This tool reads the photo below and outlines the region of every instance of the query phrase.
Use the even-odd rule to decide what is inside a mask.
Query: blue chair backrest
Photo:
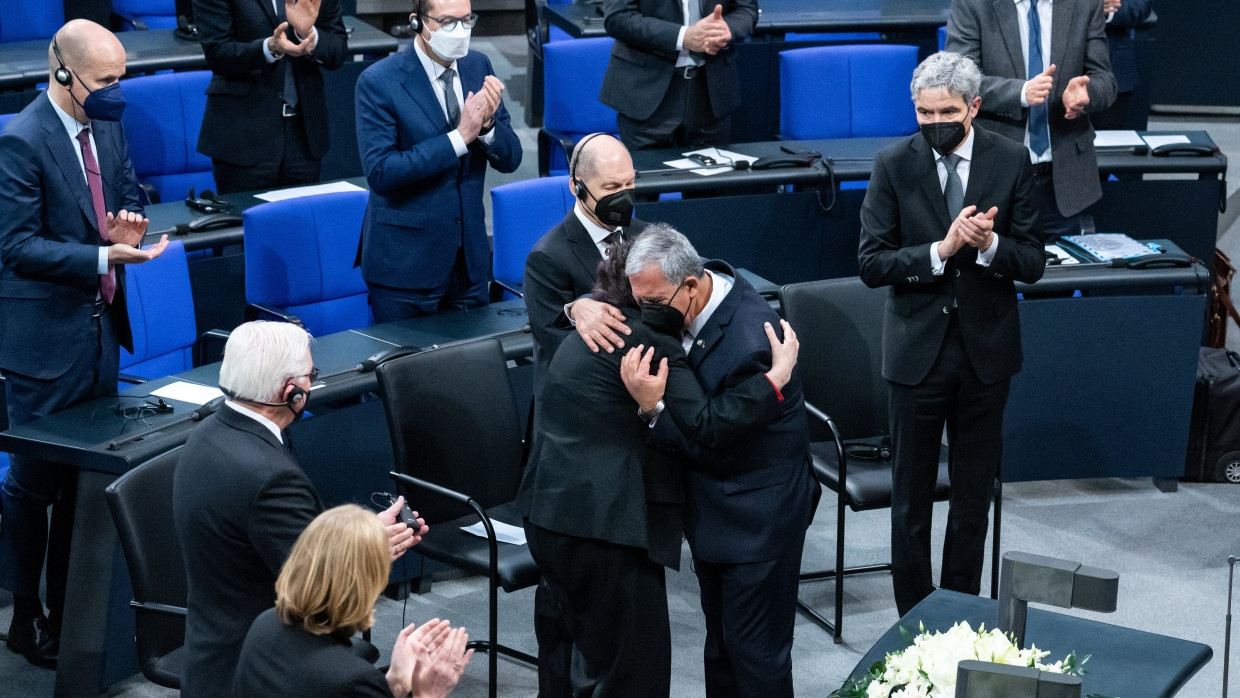
[[[576,201],[569,189],[567,176],[553,176],[509,183],[491,188],[493,232],[493,275],[496,280],[518,289],[522,284],[526,258],[534,244],[549,230],[560,222]]]
[[[813,47],[780,52],[781,108],[781,136],[784,140],[892,136],[912,134],[918,128],[907,84],[918,61],[916,46],[880,44]]]
[[[373,321],[367,299],[367,288],[354,261],[369,192],[355,191],[303,197],[258,205],[244,211],[244,244],[246,297],[248,302],[270,307],[298,316],[311,334],[318,336],[371,325]]]
[[[57,0],[3,0],[0,4],[0,43],[42,39],[50,39],[53,35],[65,22],[63,3]]]
[[[814,32],[810,33],[792,32],[786,32],[784,41],[793,42],[818,42],[822,41],[839,42],[866,41],[876,41],[881,40],[881,34],[877,32]]]
[[[0,114],[0,132],[2,132],[7,122],[11,120],[16,114]]]
[[[947,38],[947,26],[938,27],[937,35],[938,39],[938,50],[941,51],[945,50]]]
[[[134,21],[139,21],[145,24],[147,29],[157,29],[176,28],[176,0],[113,0],[112,9],[115,14],[122,18],[122,29],[127,31],[136,29]]]
[[[126,299],[134,341],[134,353],[121,349],[120,370],[124,373],[152,379],[185,371],[193,367],[192,349],[197,337],[194,306],[185,251],[180,241],[171,241],[161,256],[146,263],[126,266]]]
[[[607,37],[551,42],[544,46],[544,106],[543,127],[546,131],[570,136],[575,140],[592,132],[618,133],[616,112],[599,101],[598,97],[614,40]],[[552,174],[567,174],[567,158],[562,148],[553,145],[550,169]]]
[[[198,191],[214,188],[210,159],[195,151],[205,106],[205,89],[211,78],[211,71],[192,71],[134,77],[122,81],[128,104],[122,120],[129,146],[130,153],[138,179],[155,187],[164,202],[184,199],[191,185]]]

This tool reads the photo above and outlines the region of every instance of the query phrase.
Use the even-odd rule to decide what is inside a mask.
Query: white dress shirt
[[[594,244],[600,253],[600,257],[605,257],[608,244],[604,240],[613,233],[621,229],[620,227],[610,230],[598,225],[587,217],[583,211],[579,201],[573,208],[574,213],[579,221],[583,226]]]
[[[1040,25],[1040,35],[1044,70],[1051,65],[1051,34],[1053,10],[1053,0],[1037,0]],[[1028,14],[1031,0],[1015,0],[1024,64],[1027,72],[1029,55],[1029,37]],[[1031,160],[1034,164],[1051,161],[1051,148],[1048,147],[1044,153],[1038,154],[1031,153]],[[1029,107],[1025,91],[1022,86],[1020,94],[1021,107]],[[1025,131],[1023,143],[1028,151],[1030,140],[1027,126]],[[1048,95],[1047,103],[1049,108],[1050,95]],[[1060,76],[1055,74],[1056,82]]]
[[[961,181],[962,192],[967,192],[971,168],[971,162],[975,139],[975,131],[971,126],[964,141],[952,154],[959,156],[960,160],[957,164],[956,171]],[[935,242],[930,247],[930,257],[933,275],[938,276],[944,274],[946,259],[941,258],[938,253],[939,242]],[[985,251],[979,251],[976,263],[984,267],[989,266],[993,260],[999,243],[999,237],[996,233],[989,248]],[[948,174],[942,157],[938,157],[935,162],[941,191],[945,191]],[[949,216],[954,220],[960,211],[949,211]]]
[[[447,112],[445,92],[443,83],[439,78],[449,67],[455,71],[455,76],[452,82],[452,89],[462,113],[465,108],[465,102],[462,89],[460,72],[456,60],[446,67],[433,60],[423,49],[419,42],[415,39],[412,45],[427,75],[440,106],[447,119]],[[464,156],[467,152],[467,146],[458,129],[454,129],[447,134],[458,158]],[[495,138],[495,131],[493,130],[486,134],[478,136],[478,139],[489,146]]]
[[[256,421],[270,431],[282,445],[283,441],[280,428],[276,424],[266,417],[232,400],[226,400],[224,404],[239,413]]]
[[[685,24],[679,29],[676,48],[680,53],[675,64],[678,68],[697,65],[701,65],[705,62],[695,58],[688,49],[684,48],[683,42],[687,28],[701,19],[701,6],[699,0],[680,0]]]
[[[88,125],[82,123],[66,112],[49,96],[48,99],[66,130],[72,144],[72,149],[76,156],[81,169],[84,182],[89,187],[84,164],[83,155],[77,137],[82,130],[87,129]],[[108,274],[108,249],[106,245],[98,248],[96,273],[100,275]],[[97,163],[100,161],[93,130],[91,129],[88,138]],[[99,222],[101,226],[105,222]]]
[[[734,286],[734,279],[727,275],[706,270],[706,273],[712,278],[712,289],[711,296],[702,310],[693,320],[688,329],[683,333],[682,344],[686,354],[690,352],[695,338],[721,304],[724,299]]]

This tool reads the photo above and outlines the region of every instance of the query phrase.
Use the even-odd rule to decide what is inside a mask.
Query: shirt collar
[[[275,437],[281,443],[283,443],[280,427],[266,417],[232,400],[226,400],[224,404],[237,412],[254,420],[266,427]]]
[[[593,242],[597,245],[602,243],[605,238],[620,228],[619,226],[614,230],[609,230],[596,224],[585,215],[580,201],[573,208],[574,213],[583,226]]]
[[[53,100],[49,94],[48,99],[67,132],[71,138],[76,139],[78,133],[89,126],[89,124],[83,124],[76,120],[74,117],[63,110],[54,99]]]
[[[952,154],[959,156],[961,160],[971,162],[975,139],[976,128],[976,117],[964,141]],[[938,160],[942,160],[941,156]]]
[[[696,337],[720,305],[726,296],[734,286],[733,278],[727,275],[706,270],[707,274],[712,278],[712,289],[711,296],[702,310],[693,320],[690,324],[688,331],[691,337]]]
[[[433,82],[438,81],[439,77],[450,67],[456,72],[459,81],[459,71],[455,61],[446,67],[435,61],[428,55],[426,54],[421,45],[415,37],[413,44],[414,49],[421,63],[429,78]]]

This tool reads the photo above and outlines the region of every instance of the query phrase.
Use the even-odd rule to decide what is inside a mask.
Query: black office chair
[[[396,469],[392,476],[400,483],[411,506],[421,514],[431,529],[413,551],[473,574],[485,574],[489,579],[489,634],[486,640],[472,641],[469,646],[489,654],[489,696],[496,696],[497,655],[501,653],[536,666],[537,658],[499,643],[497,627],[498,589],[510,592],[536,585],[541,577],[527,547],[498,543],[488,518],[520,527],[522,520],[513,501],[519,484],[523,457],[522,426],[509,383],[503,351],[497,338],[445,346],[386,362],[375,369],[391,435]],[[488,536],[485,540],[459,529],[482,520]]]
[[[815,473],[820,483],[837,494],[835,568],[800,574],[801,582],[836,578],[834,620],[829,620],[800,599],[797,606],[831,633],[836,644],[842,642],[843,577],[850,575],[891,570],[891,562],[845,567],[845,508],[860,511],[890,508],[892,492],[891,455],[888,413],[888,387],[882,376],[882,327],[887,289],[870,289],[856,277],[808,282],[784,286],[781,295],[785,316],[795,329],[801,342],[799,362],[814,441],[811,446]],[[936,501],[947,500],[949,492],[947,450],[942,448],[935,492]],[[999,531],[997,508],[994,538],[997,544]]]
[[[177,448],[141,464],[119,478],[106,488],[105,493],[131,577],[134,598],[131,604],[135,611],[137,652],[144,677],[156,684],[171,688],[179,688],[182,669],[187,597],[187,580],[180,543],[175,529],[172,508],[173,479],[180,452]]]

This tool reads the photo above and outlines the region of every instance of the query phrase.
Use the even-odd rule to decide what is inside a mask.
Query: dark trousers
[[[707,633],[704,649],[706,695],[710,698],[753,696],[764,698],[793,697],[791,654],[798,584],[804,537],[803,532],[799,542],[782,556],[773,560],[742,564],[716,564],[694,558],[694,568],[698,578]]]
[[[3,583],[14,595],[14,615],[19,619],[42,612],[37,601],[45,554],[47,561],[47,604],[50,629],[58,635],[62,617],[76,495],[77,469],[67,465],[14,454],[0,493],[3,503],[3,519],[0,537],[0,568],[3,572]],[[118,347],[109,312],[89,323],[89,331],[81,338],[84,348],[65,374],[53,380],[41,380],[6,371],[4,375],[9,425],[16,426],[97,396],[113,393],[117,390]],[[48,506],[53,508],[49,531]]]
[[[489,280],[485,277],[471,283],[463,248],[458,248],[454,264],[450,272],[443,282],[432,288],[418,289],[401,289],[372,284],[368,286],[368,300],[376,323],[381,323],[435,314],[441,310],[474,308],[487,304]]]
[[[1038,225],[1044,241],[1048,243],[1056,241],[1060,237],[1066,235],[1075,235],[1081,233],[1081,214],[1075,214],[1071,216],[1065,216],[1060,212],[1056,201],[1052,174],[1034,176],[1034,196],[1038,211]]]
[[[980,589],[990,502],[1000,463],[1003,416],[1010,380],[985,385],[978,377],[966,353],[955,312],[938,357],[926,378],[916,385],[889,383],[891,427],[893,437],[892,548],[893,581],[898,613],[902,616],[933,591],[930,551],[930,531],[942,433],[945,423],[949,445],[950,501],[942,564],[941,587],[975,595]]]
[[[670,83],[667,94],[651,116],[647,120],[637,121],[620,114],[617,119],[621,141],[631,150],[676,147],[696,148],[725,145],[730,142],[730,115],[718,119],[714,117],[710,103],[706,76],[700,69],[695,78],[689,79],[683,78],[683,68],[677,70]]]
[[[543,574],[547,595],[535,595],[535,618],[547,611],[539,606],[551,599],[557,606],[572,643],[570,670],[571,695],[581,698],[588,696],[595,698],[640,696],[656,698],[670,694],[671,646],[664,568],[650,560],[644,549],[555,533],[526,522],[525,527],[530,552]],[[540,690],[544,681],[543,668],[540,664]],[[540,637],[540,658],[544,654]]]
[[[303,120],[300,116],[283,118],[283,132],[279,136],[283,145],[281,156],[277,159],[246,166],[213,159],[212,168],[218,194],[265,190],[291,186],[317,183],[320,178],[321,160],[311,154]],[[245,124],[239,124],[237,128],[245,128]]]

